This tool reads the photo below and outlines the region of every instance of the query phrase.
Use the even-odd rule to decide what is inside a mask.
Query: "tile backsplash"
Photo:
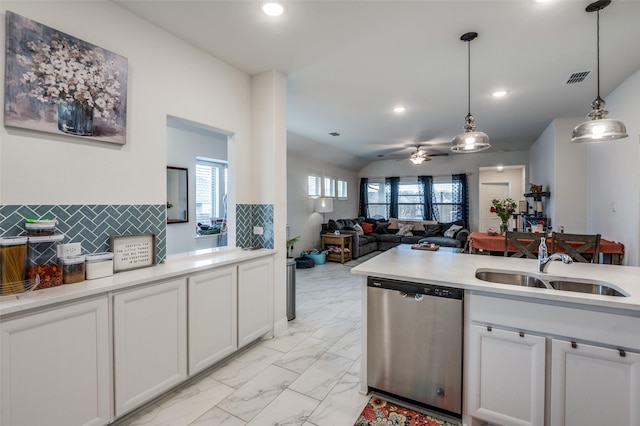
[[[271,204],[238,204],[236,207],[236,222],[237,226],[236,235],[236,245],[239,247],[256,247],[274,249],[274,206]],[[259,226],[263,228],[263,235],[255,235],[253,232],[253,226]]]
[[[152,233],[156,235],[156,263],[163,261],[166,256],[166,204],[156,205],[0,205],[0,237],[25,235],[24,224],[26,219],[54,219],[58,221],[57,232],[65,234],[64,243],[81,243],[85,254],[109,251],[109,236],[135,234]]]

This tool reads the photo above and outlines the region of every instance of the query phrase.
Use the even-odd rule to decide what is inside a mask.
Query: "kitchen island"
[[[367,276],[464,290],[463,326],[464,330],[463,395],[462,421],[464,425],[563,425],[640,424],[640,339],[640,267],[552,262],[545,274],[537,273],[537,260],[411,250],[408,246],[399,246],[351,269],[352,273],[362,275],[362,392],[368,392],[367,373],[367,340],[375,331],[367,328]],[[623,296],[610,296],[489,282],[476,278],[476,270],[523,272],[547,281],[554,276],[559,281],[605,282]],[[424,355],[425,365],[429,362],[429,352]]]

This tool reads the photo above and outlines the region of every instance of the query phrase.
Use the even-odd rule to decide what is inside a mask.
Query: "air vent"
[[[566,84],[571,84],[580,83],[584,81],[589,75],[591,71],[584,71],[580,72],[572,73],[567,79],[565,83]]]
[[[342,135],[338,132],[330,132],[329,135],[335,137],[341,136]]]

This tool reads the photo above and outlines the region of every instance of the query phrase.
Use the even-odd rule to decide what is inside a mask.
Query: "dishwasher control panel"
[[[464,291],[461,289],[411,282],[373,277],[368,277],[368,287],[395,290],[412,294],[425,294],[423,295],[455,299],[463,299],[463,295]]]

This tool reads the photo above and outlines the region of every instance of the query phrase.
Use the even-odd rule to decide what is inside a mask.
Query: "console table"
[[[322,251],[328,250],[327,260],[343,263],[352,260],[352,236],[345,234],[321,234]]]
[[[491,236],[486,233],[474,232],[468,236],[469,246],[469,252],[477,254],[481,252],[499,255],[504,255],[505,236],[499,235]],[[600,255],[602,253],[603,263],[607,263],[619,265],[624,254],[624,244],[606,240],[601,238],[600,243]],[[518,250],[511,242],[508,247],[508,252],[515,252]],[[546,234],[532,233],[532,239],[538,239]],[[546,238],[547,247],[551,250],[551,237]],[[583,243],[577,242],[575,244],[576,248]],[[537,252],[537,246],[532,252]],[[570,245],[575,245],[569,242]]]

